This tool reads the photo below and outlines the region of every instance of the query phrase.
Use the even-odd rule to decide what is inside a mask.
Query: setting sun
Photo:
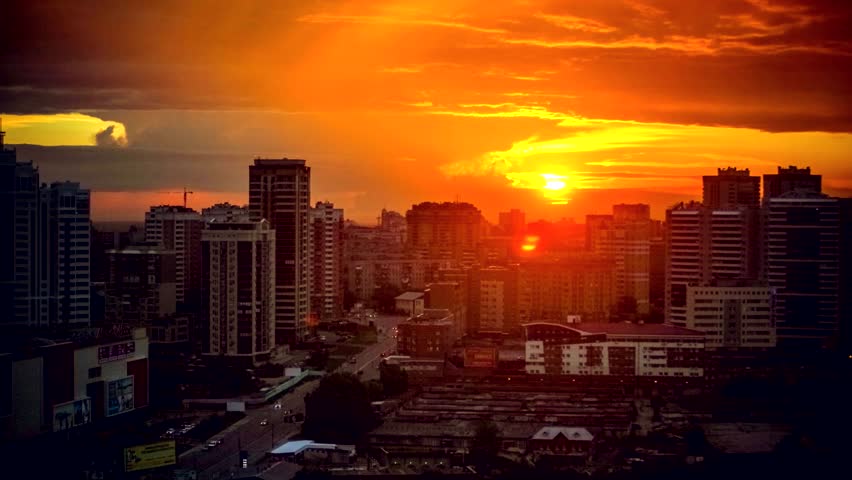
[[[566,188],[566,184],[565,180],[567,177],[559,175],[551,174],[541,174],[545,181],[543,188],[547,190],[555,191],[562,190]]]

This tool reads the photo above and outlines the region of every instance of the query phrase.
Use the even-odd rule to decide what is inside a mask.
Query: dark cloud
[[[94,135],[95,144],[100,147],[118,147],[122,146],[126,143],[125,139],[114,136],[114,132],[116,127],[115,125],[110,125]]]

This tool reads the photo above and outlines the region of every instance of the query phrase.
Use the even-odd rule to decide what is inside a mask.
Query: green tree
[[[398,396],[408,390],[408,374],[397,365],[388,364],[383,362],[380,366],[380,380],[383,387],[384,394],[388,397]]]
[[[355,375],[348,373],[336,373],[324,377],[315,391],[305,397],[305,408],[306,416],[302,431],[306,437],[319,442],[342,443],[355,443],[368,431],[375,426],[376,422],[365,385]]]
[[[500,447],[499,431],[497,427],[493,422],[487,421],[480,421],[477,425],[471,447],[471,460],[479,469],[483,471],[493,465],[497,457]]]

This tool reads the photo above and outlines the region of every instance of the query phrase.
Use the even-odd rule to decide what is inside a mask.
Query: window
[[[101,367],[99,366],[100,367],[95,367],[89,368],[88,373],[88,378],[91,379],[97,378],[101,376]]]

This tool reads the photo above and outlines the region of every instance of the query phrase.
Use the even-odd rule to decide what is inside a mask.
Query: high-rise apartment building
[[[275,253],[275,273],[276,289],[275,340],[277,344],[292,343],[301,340],[307,332],[307,323],[310,312],[310,279],[311,275],[310,234],[310,169],[304,160],[284,159],[256,159],[249,169],[249,207],[251,219],[255,221],[266,219],[276,232]]]
[[[47,226],[46,235],[42,237],[45,245],[42,263],[43,273],[40,280],[42,295],[48,298],[49,321],[50,325],[77,326],[89,324],[91,312],[91,244],[90,193],[88,189],[82,189],[79,183],[69,182],[55,182],[42,189],[42,214],[47,216],[41,222]]]
[[[719,282],[715,285],[688,286],[686,290],[686,328],[704,332],[706,348],[767,348],[776,346],[776,331],[772,317],[772,309],[774,302],[772,289],[766,286],[750,285],[746,282]]]
[[[266,360],[275,344],[275,277],[276,273],[275,256],[276,232],[266,220],[255,222],[212,222],[207,224],[202,235],[204,294],[204,316],[207,320],[203,342],[203,354],[227,357],[234,360],[243,359],[246,364]]]
[[[152,206],[145,216],[145,242],[161,245],[164,250],[171,250],[175,252],[175,265],[176,299],[179,309],[194,311],[200,305],[201,277],[201,233],[204,225],[200,214],[192,209],[180,206]]]
[[[706,285],[715,280],[728,279],[756,279],[760,271],[760,245],[759,214],[756,209],[742,206],[723,209],[711,209],[695,202],[678,204],[667,210],[666,255],[666,320],[676,325],[684,326],[687,320],[686,290],[688,286]]]
[[[766,200],[764,204],[764,267],[769,286],[777,290],[774,317],[779,345],[820,346],[835,338],[839,331],[840,262],[841,258],[839,200],[814,191],[796,189]]]
[[[484,224],[480,210],[470,203],[451,202],[439,203],[425,202],[413,206],[406,214],[407,228],[407,244],[410,249],[428,252],[432,256],[444,258],[451,258],[457,261],[472,260],[475,256],[482,236]]]
[[[224,222],[241,221],[248,221],[250,216],[248,206],[237,206],[226,202],[213,205],[210,207],[202,209],[201,216],[205,223],[212,221]]]
[[[647,314],[650,310],[650,254],[651,232],[650,206],[645,204],[621,204],[613,206],[613,215],[587,215],[586,226],[587,250],[595,254],[611,258],[615,267],[615,294],[617,299],[632,298],[636,301],[637,314]]]
[[[812,175],[810,167],[800,169],[795,166],[791,166],[787,168],[777,167],[777,174],[765,174],[763,177],[764,200],[781,196],[785,193],[797,190],[803,190],[820,193],[821,189],[822,179],[821,175]]]
[[[513,236],[521,235],[524,233],[526,226],[525,213],[518,209],[512,209],[506,212],[499,212],[498,217],[498,225],[504,235]]]
[[[310,215],[312,243],[312,264],[311,313],[316,316],[319,321],[334,321],[340,319],[343,313],[343,227],[344,217],[342,209],[336,209],[331,202],[317,202],[315,207],[310,210]]]
[[[758,207],[760,203],[760,176],[750,176],[749,169],[740,170],[734,167],[719,168],[717,176],[703,176],[703,206],[714,209],[726,209],[744,206],[749,207]]]
[[[18,162],[15,150],[4,148],[2,140],[3,132],[0,132],[0,304],[4,305],[4,311],[0,318],[3,324],[30,325],[35,326],[48,324],[48,304],[39,302],[39,289],[48,285],[40,283],[41,274],[47,270],[47,266],[42,264],[42,236],[46,230],[40,224],[40,184],[38,168],[30,162]]]
[[[519,274],[517,265],[511,265],[506,267],[493,266],[485,268],[471,270],[473,294],[472,302],[473,322],[478,332],[511,332],[520,328],[519,307]]]
[[[107,277],[105,284],[105,321],[110,324],[114,323],[125,324],[137,327],[150,325],[162,317],[176,312],[175,252],[151,245],[139,245],[120,249],[108,250],[107,255],[108,260]]]
[[[579,315],[584,321],[595,322],[608,322],[616,302],[614,284],[614,264],[611,258],[590,254],[579,254],[556,259],[543,258],[525,261],[520,265],[519,284],[519,315],[521,324],[540,321],[551,322],[564,322],[567,317]]]

